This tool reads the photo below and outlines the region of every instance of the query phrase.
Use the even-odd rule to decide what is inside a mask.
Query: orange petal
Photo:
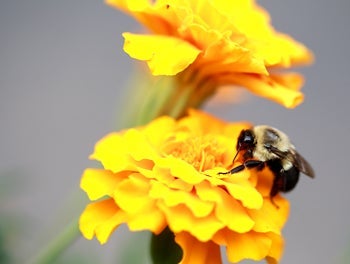
[[[244,234],[239,234],[226,229],[217,233],[214,239],[215,242],[219,243],[226,245],[226,253],[229,261],[235,263],[244,260],[244,259],[261,260],[265,258],[271,250],[272,240],[267,234],[257,233],[252,231]]]
[[[266,168],[261,171],[257,173],[253,174],[252,181],[256,182],[256,188],[261,194],[264,198],[268,197],[270,196],[270,192],[271,190],[274,177],[273,173],[267,168]]]
[[[289,202],[285,199],[279,195],[278,195],[273,198],[274,202],[278,205],[278,209],[274,204],[271,203],[270,198],[266,198],[261,209],[259,210],[249,210],[249,214],[255,222],[253,230],[259,232],[267,233],[268,232],[272,232],[280,235],[280,231],[283,227],[288,218],[289,212]]]
[[[123,33],[123,37],[125,38],[124,51],[129,54],[132,58],[140,60],[146,61],[153,75],[175,75],[189,66],[197,57],[201,51],[191,44],[190,43],[179,38],[167,36],[155,35],[140,35],[128,33]]]
[[[236,199],[242,202],[243,206],[250,209],[260,209],[263,203],[263,199],[260,193],[254,188],[253,187],[241,184],[227,183],[226,182],[225,186],[230,194]]]
[[[180,263],[183,264],[194,264],[192,263],[199,264],[222,264],[220,250],[220,246],[216,244],[211,241],[205,242],[201,242],[186,232],[182,232],[175,235],[175,240],[177,244],[179,244],[182,249],[183,253],[183,257]]]
[[[284,241],[282,236],[274,233],[268,233],[268,236],[271,238],[272,242],[271,248],[269,253],[267,259],[266,259],[269,264],[277,264],[281,258],[283,254],[284,245]]]
[[[270,75],[271,79],[283,86],[290,88],[288,89],[296,90],[300,90],[304,83],[304,79],[303,76],[297,73],[291,72],[286,72],[288,73],[282,72],[284,73],[276,74],[278,73]]]
[[[288,108],[293,108],[302,103],[304,97],[302,93],[296,90],[294,84],[291,85],[293,89],[282,83],[277,82],[277,80],[268,76],[253,74],[233,74],[222,77],[218,77],[223,84],[230,84],[234,83],[241,86],[245,87],[253,93],[260,96],[270,99],[279,103],[283,105]]]

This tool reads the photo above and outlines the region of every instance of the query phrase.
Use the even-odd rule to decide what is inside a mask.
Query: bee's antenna
[[[228,174],[232,174],[232,170],[228,170],[227,172],[220,172],[217,174],[223,175]],[[232,161],[232,166],[237,156],[240,151],[240,148],[238,148],[236,153]],[[244,168],[244,166],[242,165],[238,167],[242,168],[240,167]]]
[[[232,165],[233,164],[237,156],[240,151],[240,148],[238,148],[236,153],[232,161]]]

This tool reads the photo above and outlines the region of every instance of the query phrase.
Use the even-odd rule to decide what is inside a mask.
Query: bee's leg
[[[252,168],[257,168],[259,170],[263,169],[263,168],[265,164],[263,161],[255,160],[248,160],[246,161],[245,161],[243,165],[247,168],[251,169]]]
[[[225,174],[233,174],[241,171],[246,167],[243,165],[244,164],[240,165],[226,172],[219,172],[218,174],[222,175]]]
[[[264,167],[265,163],[263,161],[255,160],[248,160],[243,163],[243,164],[236,167],[226,172],[220,172],[217,174],[233,174],[241,171],[245,168],[251,169],[252,168],[258,168],[260,170]]]
[[[275,203],[274,199],[273,201],[274,196],[270,196],[270,200],[272,204],[277,208],[275,209],[279,209],[279,205],[276,203]]]
[[[279,192],[279,191],[283,191],[285,184],[286,179],[285,175],[286,176],[283,169],[278,173],[274,172],[274,178],[271,190],[270,191],[270,200],[273,205],[278,209],[279,209],[279,206],[275,203],[273,199]]]

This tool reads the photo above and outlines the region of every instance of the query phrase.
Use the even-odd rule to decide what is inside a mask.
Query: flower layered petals
[[[239,122],[230,124],[210,114],[194,109],[188,109],[188,116],[183,118],[178,121],[179,127],[187,128],[189,130],[194,134],[202,135],[208,133],[216,135],[221,135],[226,137],[232,139],[238,138],[239,133],[244,129],[246,129],[252,125],[245,122]],[[235,140],[230,140],[233,146],[235,145]]]
[[[289,36],[285,34],[277,32],[271,25],[271,20],[268,12],[264,9],[253,2],[255,1],[238,1],[234,4],[228,1],[220,0],[214,2],[215,8],[219,10],[223,15],[234,19],[234,24],[237,29],[236,31],[244,34],[245,40],[244,45],[247,49],[251,50],[255,57],[263,59],[267,66],[277,66],[288,67],[292,64],[306,64],[311,62],[313,58],[312,54],[306,47]]]
[[[288,219],[289,211],[289,205],[288,201],[279,195],[278,196],[273,197],[274,203],[278,205],[278,209],[275,204],[272,204],[269,197],[265,198],[262,208],[259,210],[250,210],[249,215],[251,216],[255,223],[253,230],[259,232],[263,233],[272,232],[280,235],[280,231],[285,223],[286,219]]]
[[[224,227],[224,224],[218,220],[214,214],[201,218],[196,218],[193,214],[186,206],[181,204],[177,206],[172,207],[168,207],[163,203],[159,202],[158,206],[164,213],[169,227],[174,233],[178,233],[184,231],[188,232],[199,240],[204,242],[210,240],[216,232]]]
[[[175,37],[156,35],[141,35],[128,33],[124,33],[123,36],[125,39],[124,50],[133,58],[146,61],[153,75],[175,75],[189,66],[197,57],[201,51],[201,50],[192,45],[188,42]]]
[[[183,253],[183,257],[180,264],[190,264],[194,263],[199,264],[221,264],[220,246],[210,241],[204,243],[198,240],[186,232],[182,232],[175,235],[175,241],[181,246]]]
[[[248,183],[248,179],[246,171],[241,172],[234,175],[234,179],[229,173],[229,176],[225,176],[222,178],[218,177],[220,172],[223,172],[222,169],[216,168],[211,170],[205,171],[207,181],[202,184],[197,186],[199,193],[202,197],[202,199],[206,199],[207,195],[206,191],[208,189],[210,193],[213,186],[222,186],[231,196],[240,201],[245,208],[252,209],[260,209],[263,203],[263,199],[260,193],[256,190],[254,186]]]
[[[277,102],[283,105],[288,108],[293,108],[302,103],[304,97],[302,93],[295,88],[296,81],[295,83],[294,81],[291,87],[285,86],[286,83],[280,82],[279,83],[280,79],[273,77],[261,75],[251,74],[237,74],[233,75],[224,76],[221,81],[225,83],[235,83],[244,87],[245,87],[255,94],[272,100]]]
[[[196,189],[198,195],[202,200],[215,202],[216,205],[215,210],[215,214],[218,220],[219,220],[226,226],[230,229],[237,232],[242,233],[246,232],[252,229],[254,225],[254,222],[247,213],[247,212],[241,204],[231,196],[221,189],[214,187],[204,183],[197,186]]]
[[[124,135],[124,140],[127,145],[127,150],[129,155],[136,161],[140,161],[144,159],[147,160],[151,160],[156,159],[154,158],[158,156],[157,150],[156,152],[154,148],[151,144],[150,145],[147,139],[143,133],[135,129],[129,129]]]
[[[272,172],[267,168],[264,168],[261,172],[254,174],[253,175],[250,180],[254,182],[256,186],[257,191],[265,198],[271,197],[270,196],[270,192],[272,187],[274,176]]]
[[[141,211],[134,215],[128,215],[127,222],[128,227],[132,231],[136,231],[149,230],[155,234],[160,234],[164,229],[167,225],[166,218],[165,220],[164,214],[155,207],[150,207],[148,208],[143,208],[143,211]]]
[[[125,170],[131,170],[135,167],[130,163],[130,159],[128,155],[125,154],[127,147],[123,138],[121,134],[117,133],[110,133],[96,143],[94,153],[90,155],[90,159],[93,159],[99,161],[103,164],[104,168],[112,171],[113,172],[117,172]]]
[[[271,239],[266,235],[262,233],[257,233],[251,232],[243,235],[239,234],[233,234],[227,238],[227,254],[229,261],[236,262],[246,259],[261,260],[267,256],[272,244]]]
[[[230,124],[199,111],[192,110],[188,116],[178,120],[170,118],[159,118],[144,126],[110,134],[97,143],[95,150],[91,157],[101,161],[105,169],[86,169],[80,184],[91,200],[107,198],[90,204],[84,211],[79,222],[81,231],[86,238],[91,239],[95,235],[102,244],[106,242],[111,234],[119,225],[124,223],[133,231],[147,230],[159,235],[167,226],[174,235],[184,252],[182,263],[220,263],[220,245],[226,246],[229,260],[235,262],[245,258],[257,260],[264,258],[270,263],[275,263],[280,259],[283,248],[283,239],[280,233],[289,214],[289,204],[280,194],[276,195],[272,202],[269,196],[274,175],[266,168],[258,172],[254,170],[247,170],[234,174],[219,174],[240,163],[241,157],[237,157],[235,164],[231,164],[235,151],[235,140],[242,129],[251,126],[244,123]]]
[[[103,197],[107,195],[111,197],[117,184],[129,174],[129,172],[125,172],[117,174],[107,171],[103,169],[86,169],[83,174],[81,180],[80,187],[87,193],[90,200],[96,200]],[[95,179],[98,178],[98,181]]]
[[[199,64],[195,66],[201,68],[200,74],[204,76],[214,76],[222,74],[247,73],[254,73],[259,74],[268,75],[268,70],[265,65],[264,60],[257,57],[248,49],[234,42],[225,39],[221,39],[215,43],[213,43],[208,47],[203,55],[202,61],[203,65]]]
[[[186,191],[169,189],[168,187],[158,182],[154,181],[152,183],[152,188],[149,194],[153,199],[159,199],[163,200],[166,206],[171,207],[176,206],[182,204],[186,206],[192,212],[195,217],[204,217],[210,214],[214,207],[214,203],[206,202],[200,199],[195,194]]]
[[[146,61],[153,75],[178,75],[179,85],[191,86],[201,90],[204,82],[208,92],[202,93],[199,99],[193,101],[193,105],[198,105],[197,101],[203,101],[213,94],[216,89],[223,85],[220,79],[222,75],[234,75],[230,79],[229,85],[246,87],[255,94],[277,102],[289,108],[295,107],[303,101],[302,93],[295,91],[282,91],[282,88],[291,89],[294,84],[286,83],[282,84],[271,77],[275,69],[288,69],[295,66],[310,64],[313,60],[313,54],[308,48],[291,37],[274,29],[271,23],[269,13],[252,0],[232,1],[212,1],[208,0],[192,1],[169,1],[159,0],[155,1],[141,0],[105,0],[109,5],[122,10],[137,20],[151,31],[154,35],[140,35],[128,33],[123,33],[125,40],[124,49],[131,57],[139,60]],[[241,74],[259,75],[260,81],[237,81]],[[282,86],[275,92],[265,88],[279,85]],[[288,96],[287,101],[282,96]]]
[[[268,234],[261,233],[257,233],[253,231],[243,234],[236,233],[231,231],[227,229],[223,229],[214,236],[214,242],[225,245],[226,247],[226,253],[229,261],[235,263],[236,263],[244,259],[261,260],[268,256],[272,244],[272,240]]]
[[[281,258],[282,256],[284,244],[284,240],[282,236],[274,233],[268,233],[267,235],[271,238],[272,242],[272,244],[269,252],[267,257],[266,258],[268,264],[277,264]]]
[[[185,1],[177,5],[174,1],[159,1],[151,2],[148,0],[106,0],[106,3],[118,9],[120,9],[131,16],[144,25],[151,31],[155,33],[164,35],[169,34],[175,34],[177,28],[173,25],[179,25],[185,20],[188,13],[188,8],[184,8]]]
[[[263,203],[263,199],[261,195],[254,187],[250,186],[245,186],[241,184],[227,183],[226,182],[225,186],[230,194],[236,199],[242,202],[243,206],[249,209],[260,209]]]
[[[170,156],[166,158],[157,159],[157,166],[161,168],[168,168],[173,176],[179,179],[180,179],[186,183],[194,185],[194,184],[198,184],[199,182],[203,181],[203,177],[202,174],[197,171],[192,165],[188,163],[183,160]]]
[[[300,74],[292,72],[284,72],[279,74],[277,73],[270,74],[270,78],[277,83],[281,85],[290,88],[288,89],[299,91],[304,83],[304,79]]]
[[[167,116],[163,116],[156,119],[152,121],[146,126],[142,128],[142,132],[147,140],[153,147],[157,149],[161,147],[168,136],[173,134],[173,131],[176,124],[174,119],[171,118]]]
[[[122,223],[126,220],[125,213],[120,210],[114,203],[113,198],[104,200],[89,204],[85,209],[80,218],[79,223],[79,227],[81,231],[85,238],[92,239],[95,234],[97,238],[102,245],[107,241],[112,232]]]
[[[113,194],[114,199],[117,205],[123,210],[129,214],[135,214],[140,211],[152,204],[152,200],[148,198],[148,194],[150,187],[148,183],[148,179],[144,178],[141,174],[134,173],[117,185]]]
[[[143,134],[139,131],[135,129],[131,129],[122,134],[111,133],[105,137],[96,144],[94,153],[89,157],[99,161],[103,164],[104,168],[116,172],[130,170],[137,170],[137,167],[147,167],[151,168],[154,164],[150,160],[154,159],[158,156],[158,152],[150,144]]]

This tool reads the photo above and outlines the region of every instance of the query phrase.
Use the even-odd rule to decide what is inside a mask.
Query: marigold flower
[[[228,259],[233,263],[245,259],[261,260],[265,258],[270,263],[278,263],[283,250],[283,239],[281,232],[289,214],[289,202],[279,195],[274,198],[279,208],[272,204],[269,198],[269,193],[272,183],[272,175],[267,168],[260,172],[253,170],[245,170],[233,175],[217,174],[230,168],[235,151],[236,140],[241,130],[250,126],[245,123],[228,123],[196,110],[191,110],[186,117],[176,120],[166,116],[160,117],[145,126],[126,130],[109,134],[98,142],[90,158],[101,162],[104,168],[98,169],[87,168],[82,176],[81,187],[94,202],[87,206],[80,218],[80,230],[87,239],[91,239],[95,236],[102,244],[106,243],[112,232],[122,224],[127,224],[131,231],[148,230],[159,235],[167,226],[174,233],[176,241],[184,251],[181,263],[221,263],[220,246],[225,246]]]
[[[214,1],[208,0],[105,0],[110,5],[120,9],[133,17],[148,28],[152,34],[140,34],[124,33],[125,42],[124,49],[131,57],[139,60],[146,61],[153,75],[177,75],[182,85],[186,85],[190,81],[198,90],[193,100],[199,96],[200,100],[212,94],[218,86],[231,85],[245,87],[255,94],[278,102],[289,108],[295,107],[303,101],[303,94],[299,91],[303,83],[303,77],[296,73],[279,71],[295,66],[310,63],[313,59],[312,53],[303,45],[287,35],[276,31],[270,24],[269,14],[252,0],[237,0],[233,1],[219,0]]]

